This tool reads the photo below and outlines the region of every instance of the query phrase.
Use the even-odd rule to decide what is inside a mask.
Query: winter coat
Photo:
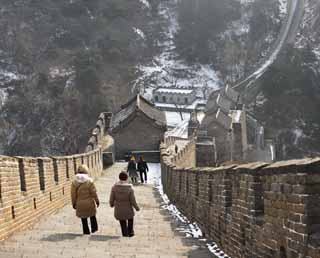
[[[128,164],[127,171],[128,172],[130,177],[138,177],[137,171],[136,162],[132,160],[130,160]]]
[[[96,204],[99,205],[99,200],[97,195],[95,186],[92,179],[86,174],[78,174],[75,176],[75,180],[72,182],[71,189],[72,206],[76,209],[76,216],[80,218],[86,218],[91,217],[96,215]]]
[[[143,172],[149,171],[147,163],[144,161],[139,161],[138,164],[138,171]]]
[[[123,220],[132,219],[134,216],[134,207],[138,212],[140,209],[136,202],[135,198],[134,191],[131,184],[126,183],[128,182],[120,181],[113,186],[110,194],[110,198],[109,201],[110,207],[114,207],[114,215],[117,220]]]

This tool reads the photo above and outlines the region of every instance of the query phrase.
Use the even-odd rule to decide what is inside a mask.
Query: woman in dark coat
[[[128,172],[131,179],[132,183],[137,183],[137,178],[138,176],[136,162],[135,163],[135,158],[136,157],[132,156],[128,164],[127,168],[127,172]]]
[[[137,205],[132,185],[127,183],[128,176],[126,172],[120,172],[119,177],[120,181],[115,184],[112,188],[109,201],[110,207],[114,207],[114,215],[117,220],[119,220],[121,228],[122,235],[130,237],[134,236],[133,224],[134,220],[134,207],[138,212],[140,209],[138,205]]]
[[[138,164],[138,170],[140,173],[140,178],[142,183],[147,182],[147,173],[149,170],[146,160],[145,162],[142,156],[140,156]],[[143,174],[144,176],[145,179],[143,179]]]
[[[92,179],[88,175],[89,171],[87,166],[84,165],[80,165],[77,170],[74,181],[72,182],[71,189],[71,193],[72,205],[75,210],[76,208],[76,216],[81,218],[83,229],[83,234],[90,234],[90,230],[88,226],[88,222],[87,219],[90,218],[91,228],[91,233],[97,232],[98,228],[96,217],[96,209],[99,205],[99,201],[96,190],[95,186]]]

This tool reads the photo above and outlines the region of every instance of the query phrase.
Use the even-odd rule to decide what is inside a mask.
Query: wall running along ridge
[[[100,144],[104,137],[105,129],[109,124],[108,119],[108,113],[102,113],[99,117],[97,125],[93,131],[87,148],[87,152],[80,154],[67,156],[53,157],[14,157],[0,156],[0,240],[3,240],[15,232],[30,227],[42,217],[52,213],[70,203],[70,189],[72,180],[77,168],[81,164],[88,165],[91,177],[96,178],[102,174],[102,150]]]
[[[320,158],[277,162],[272,164],[260,163],[255,163],[243,165],[213,168],[192,168],[182,165],[182,161],[189,157],[194,148],[190,147],[175,157],[167,151],[167,146],[166,142],[161,145],[161,157],[162,179],[164,190],[173,204],[177,206],[192,222],[196,222],[208,238],[214,240],[231,258],[320,258],[320,252]]]

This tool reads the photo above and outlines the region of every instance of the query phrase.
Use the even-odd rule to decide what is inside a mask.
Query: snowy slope
[[[215,89],[219,88],[221,82],[218,74],[214,69],[214,68],[208,65],[195,64],[190,66],[183,61],[179,59],[175,49],[174,38],[179,28],[177,13],[177,0],[171,0],[167,1],[163,1],[159,7],[159,14],[165,22],[165,30],[163,39],[158,44],[161,50],[159,54],[153,57],[151,62],[146,64],[141,64],[137,67],[139,75],[138,79],[134,83],[132,91],[139,91],[146,94],[146,98],[150,98],[151,89],[159,86],[166,87],[172,86],[181,87],[189,87],[191,86],[200,87],[204,86]]]

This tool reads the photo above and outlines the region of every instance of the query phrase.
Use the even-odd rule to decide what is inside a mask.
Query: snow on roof
[[[177,88],[159,88],[155,90],[155,92],[164,93],[183,94],[191,94],[193,91],[193,89],[189,89]]]
[[[188,121],[189,121],[190,117],[190,113],[186,112],[178,112],[165,111],[166,118],[167,122],[167,125],[170,127],[175,127],[183,121]],[[182,115],[183,120],[181,118]]]

